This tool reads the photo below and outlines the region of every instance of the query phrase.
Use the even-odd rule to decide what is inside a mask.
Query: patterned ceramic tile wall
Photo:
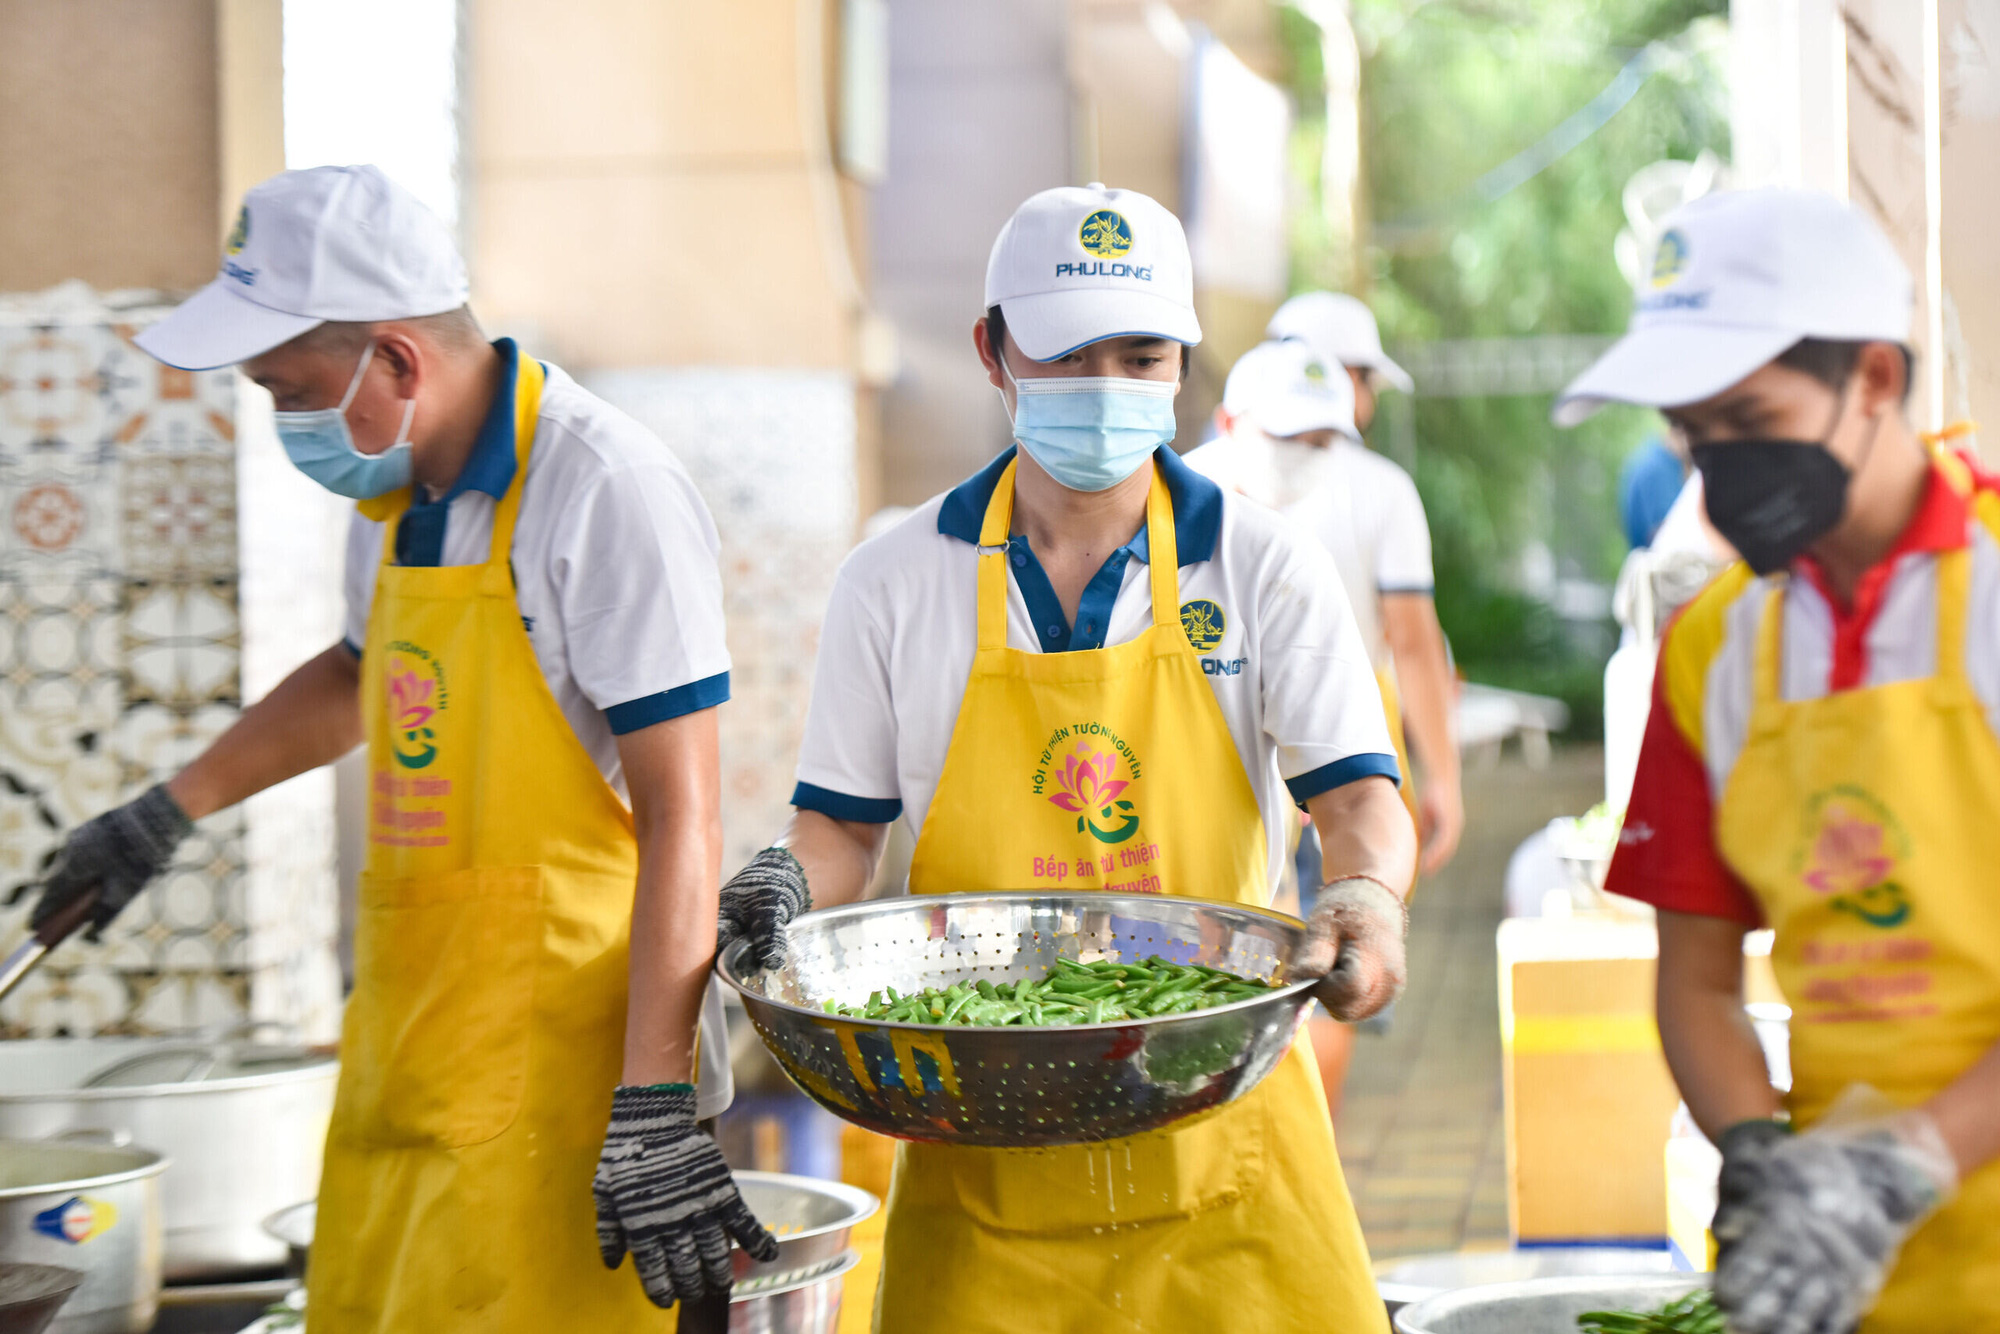
[[[162,367],[130,342],[147,314],[90,307],[71,292],[37,310],[30,299],[0,305],[0,885],[28,876],[65,830],[168,776],[234,721],[241,709],[244,633],[239,607],[236,382],[231,372],[191,374]],[[241,809],[205,819],[159,884],[107,931],[102,945],[66,944],[0,1008],[0,1033],[151,1031],[222,1027],[247,1020],[259,971],[311,975],[311,944],[294,939],[275,952],[252,939],[246,871],[246,815]],[[287,1014],[257,1005],[258,1014],[310,1022],[329,1008],[301,995]],[[0,940],[14,940],[26,907],[0,913]],[[291,891],[330,899],[330,883]],[[315,834],[309,817],[294,830]]]
[[[734,698],[721,714],[726,873],[769,844],[787,817],[821,619],[834,572],[855,539],[857,517],[855,395],[851,378],[831,372],[696,369],[604,372],[582,377],[585,385],[647,424],[689,468],[713,514],[720,536]]]

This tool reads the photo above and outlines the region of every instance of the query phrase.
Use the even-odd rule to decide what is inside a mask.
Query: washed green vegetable
[[[1176,1014],[1228,1004],[1266,994],[1276,985],[1200,965],[1179,965],[1156,955],[1137,963],[1058,961],[1040,981],[1025,979],[1001,985],[987,980],[968,981],[899,998],[893,987],[871,993],[863,1004],[843,1005],[829,998],[822,1007],[826,1013],[859,1019],[967,1026],[1048,1026],[1125,1021]]]
[[[1577,1317],[1579,1329],[1585,1334],[1726,1334],[1725,1318],[1709,1291],[1703,1290],[1669,1303],[1653,1312],[1589,1312]]]

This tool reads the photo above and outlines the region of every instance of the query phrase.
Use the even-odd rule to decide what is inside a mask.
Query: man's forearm
[[[1695,1121],[1711,1139],[1738,1122],[1777,1116],[1783,1105],[1772,1085],[1763,1051],[1745,1010],[1742,987],[1744,927],[1720,919],[1662,911],[1657,916],[1660,952],[1657,988],[1657,1016],[1662,1045],[1671,1071]]]
[[[874,878],[890,826],[837,820],[816,811],[796,810],[779,841],[800,863],[814,907],[823,908],[853,902],[864,896]]]
[[[222,736],[167,784],[170,793],[188,817],[197,819],[235,804],[264,789],[340,758],[362,741],[358,660],[342,645],[335,645],[297,668],[259,702],[249,708]]]
[[[1926,1104],[1957,1163],[1961,1179],[2000,1156],[2000,1045],[1994,1046],[1966,1072]]]
[[[1365,876],[1383,883],[1399,896],[1406,896],[1411,888],[1416,860],[1416,837],[1408,812],[1388,778],[1370,775],[1310,798],[1306,804],[1321,840],[1323,875],[1329,883],[1342,877]]]
[[[1460,766],[1453,725],[1452,679],[1443,635],[1430,597],[1417,594],[1393,594],[1384,596],[1384,627],[1395,666],[1404,717],[1415,759],[1421,765],[1426,782],[1459,784]]]
[[[694,1082],[698,1021],[715,953],[722,839],[719,794],[719,749],[714,708],[620,736],[619,747],[632,800],[639,866],[632,918],[627,1020],[621,1084],[642,1086]]]

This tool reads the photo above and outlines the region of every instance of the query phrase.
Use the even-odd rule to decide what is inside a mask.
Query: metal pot
[[[143,1334],[154,1322],[161,1279],[162,1240],[161,1179],[168,1160],[151,1150],[41,1141],[0,1140],[0,1260],[57,1266],[82,1271],[86,1277],[50,1329],[52,1334]]]
[[[160,1150],[174,1161],[164,1183],[165,1275],[168,1281],[214,1280],[276,1269],[286,1261],[286,1248],[263,1232],[261,1222],[275,1210],[315,1195],[339,1065],[330,1055],[297,1047],[256,1043],[104,1038],[0,1041],[0,1135],[32,1139],[92,1130],[114,1141]]]

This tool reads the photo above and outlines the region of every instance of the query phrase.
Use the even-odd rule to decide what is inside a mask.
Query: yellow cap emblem
[[[1114,210],[1100,209],[1085,217],[1079,232],[1079,240],[1086,253],[1101,259],[1115,259],[1123,256],[1131,250],[1133,242],[1131,230],[1125,218]]]

